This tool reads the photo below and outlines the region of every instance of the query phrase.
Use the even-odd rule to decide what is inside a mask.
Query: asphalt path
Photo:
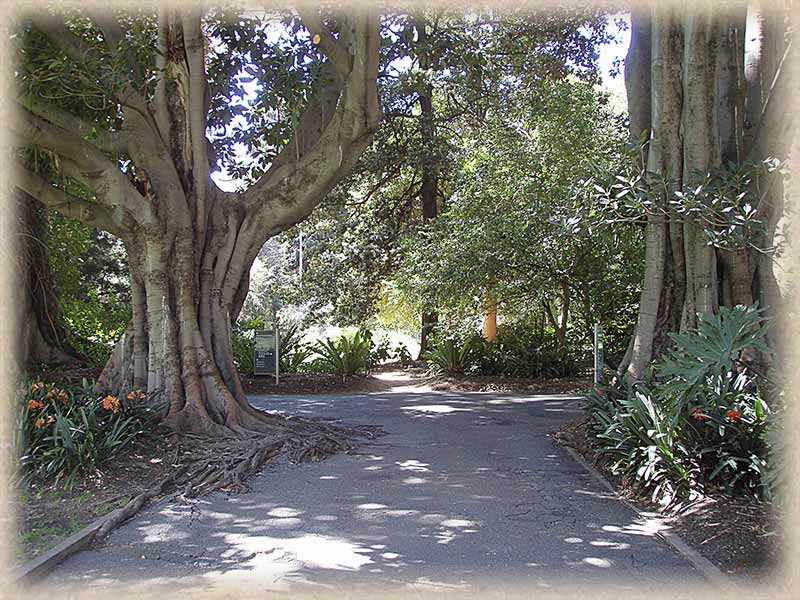
[[[252,491],[244,494],[216,493],[189,503],[165,502],[152,506],[112,533],[102,546],[82,552],[63,562],[44,582],[58,585],[60,590],[134,584],[167,592],[239,588],[287,598],[294,592],[346,589],[485,591],[503,589],[557,589],[561,586],[614,586],[635,591],[703,580],[694,568],[655,535],[655,529],[609,494],[549,436],[580,409],[579,397],[477,393],[437,393],[427,391],[318,396],[251,397],[252,404],[271,411],[383,426],[387,434],[350,454],[339,454],[319,463],[275,463],[249,482]]]

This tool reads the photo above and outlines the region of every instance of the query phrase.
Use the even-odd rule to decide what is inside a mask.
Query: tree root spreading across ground
[[[184,498],[195,497],[217,491],[239,493],[249,491],[245,481],[260,472],[265,465],[282,454],[286,454],[290,462],[320,461],[331,455],[351,450],[383,434],[382,427],[369,425],[345,426],[317,420],[288,417],[286,421],[286,434],[269,438],[262,436],[217,438],[193,434],[172,434],[175,450],[172,460],[173,471],[147,490],[134,497],[124,506],[110,513],[94,537],[94,542],[99,542],[118,526],[137,514],[150,500],[171,492]]]

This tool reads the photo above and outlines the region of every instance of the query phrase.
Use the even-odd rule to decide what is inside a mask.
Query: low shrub
[[[301,365],[314,354],[312,349],[302,343],[302,335],[296,325],[289,325],[279,328],[279,359],[281,372],[288,373],[295,373],[301,371]],[[254,360],[253,343],[255,330],[268,328],[261,319],[252,319],[240,327],[234,328],[231,338],[235,365],[236,364],[238,370],[245,373],[252,374],[254,370]]]
[[[238,371],[249,374],[254,373],[254,361],[253,338],[254,334],[251,329],[250,331],[234,331],[231,336],[232,346],[234,361]]]
[[[404,344],[400,343],[392,350],[390,357],[392,359],[398,361],[403,365],[410,364],[413,360],[412,356],[407,347]]]
[[[468,365],[471,353],[473,352],[474,340],[472,338],[460,343],[453,339],[440,339],[435,341],[432,348],[422,356],[431,369],[437,372],[444,373],[463,373]]]
[[[591,428],[596,436],[596,446],[600,453],[611,457],[611,471],[622,474],[626,481],[649,492],[653,500],[671,499],[677,496],[680,490],[688,490],[694,485],[698,472],[697,461],[680,437],[681,423],[654,398],[651,390],[645,385],[627,385],[624,389],[606,388],[596,388],[589,396],[588,410],[592,417]]]
[[[165,407],[164,403],[155,401],[136,389],[120,397],[108,395],[99,398],[93,391],[93,386],[84,380],[81,386],[61,387],[39,381],[32,382],[25,380],[21,385],[17,398],[17,407],[13,441],[19,468],[19,477],[63,480],[69,489],[77,478],[89,475],[111,462],[136,439],[150,432]]]
[[[484,376],[499,375],[514,377],[539,378],[562,378],[576,375],[578,370],[578,364],[574,355],[568,351],[526,345],[517,340],[502,340],[498,335],[498,341],[491,343],[481,339],[475,343],[470,372],[475,374]]]
[[[304,370],[304,366],[313,355],[314,357],[314,351],[310,346],[299,344],[288,353],[279,357],[281,371],[285,373],[297,373]]]
[[[441,372],[462,373],[484,376],[501,376],[535,378],[557,378],[577,375],[578,367],[577,359],[570,351],[558,349],[553,336],[536,332],[531,328],[523,324],[499,326],[496,342],[489,342],[476,333],[462,340],[455,338],[443,338],[434,342],[433,347],[424,357],[434,370]]]
[[[371,336],[364,330],[359,330],[350,336],[344,335],[319,341],[312,349],[319,355],[319,363],[325,371],[332,372],[341,376],[343,380],[359,372],[368,373],[370,366]]]
[[[770,497],[781,475],[769,464],[775,461],[774,443],[768,431],[775,417],[766,401],[766,381],[743,359],[748,353],[769,351],[763,343],[766,327],[762,311],[756,307],[738,306],[732,309],[722,307],[718,316],[701,316],[697,328],[689,332],[672,335],[674,346],[654,368],[650,382],[614,387],[600,386],[588,396],[589,423],[598,452],[614,458],[613,469],[625,474],[629,480],[663,501],[704,490],[710,484],[724,487],[729,491],[745,491],[764,497]]]

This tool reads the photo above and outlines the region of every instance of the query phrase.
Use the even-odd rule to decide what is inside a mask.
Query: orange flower
[[[33,392],[37,392],[41,390],[44,386],[44,383],[41,381],[37,381],[39,382],[36,382],[32,385],[31,390]]]
[[[49,416],[47,422],[49,424],[51,424],[55,422],[56,421],[55,417],[51,416]]]
[[[732,409],[727,411],[727,420],[730,422],[734,421],[738,419],[743,415],[738,411]]]
[[[692,411],[691,417],[695,419],[701,421],[706,420],[710,417],[702,410],[703,409],[697,408]]]
[[[60,400],[61,398],[62,403],[66,405],[69,401],[69,397],[66,391],[64,390],[59,390],[57,396]]]
[[[142,391],[137,389],[132,391],[127,394],[127,399],[132,400],[139,398],[140,399],[145,397],[145,395]]]
[[[109,410],[116,414],[119,410],[119,402],[118,398],[114,396],[108,395],[102,401],[102,405],[104,409]]]
[[[45,422],[44,418],[40,417],[35,422],[35,427],[38,428],[39,428],[45,424]]]
[[[32,399],[28,401],[28,406],[29,410],[32,410],[41,408],[44,406],[42,402],[35,400]]]

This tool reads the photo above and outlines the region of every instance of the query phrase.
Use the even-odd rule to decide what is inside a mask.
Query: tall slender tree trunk
[[[483,323],[482,332],[483,338],[490,342],[496,342],[497,338],[497,301],[493,295],[489,295],[486,305]]]
[[[421,146],[423,157],[420,196],[424,224],[434,220],[438,215],[438,190],[439,172],[438,159],[435,147],[436,137],[435,115],[433,104],[433,87],[431,81],[427,80],[420,85],[419,93]],[[417,43],[420,69],[429,78],[433,67],[428,46],[427,19],[423,10],[414,15],[414,23],[417,34]],[[429,349],[430,337],[438,321],[438,315],[435,310],[425,309],[421,317],[420,356]]]

